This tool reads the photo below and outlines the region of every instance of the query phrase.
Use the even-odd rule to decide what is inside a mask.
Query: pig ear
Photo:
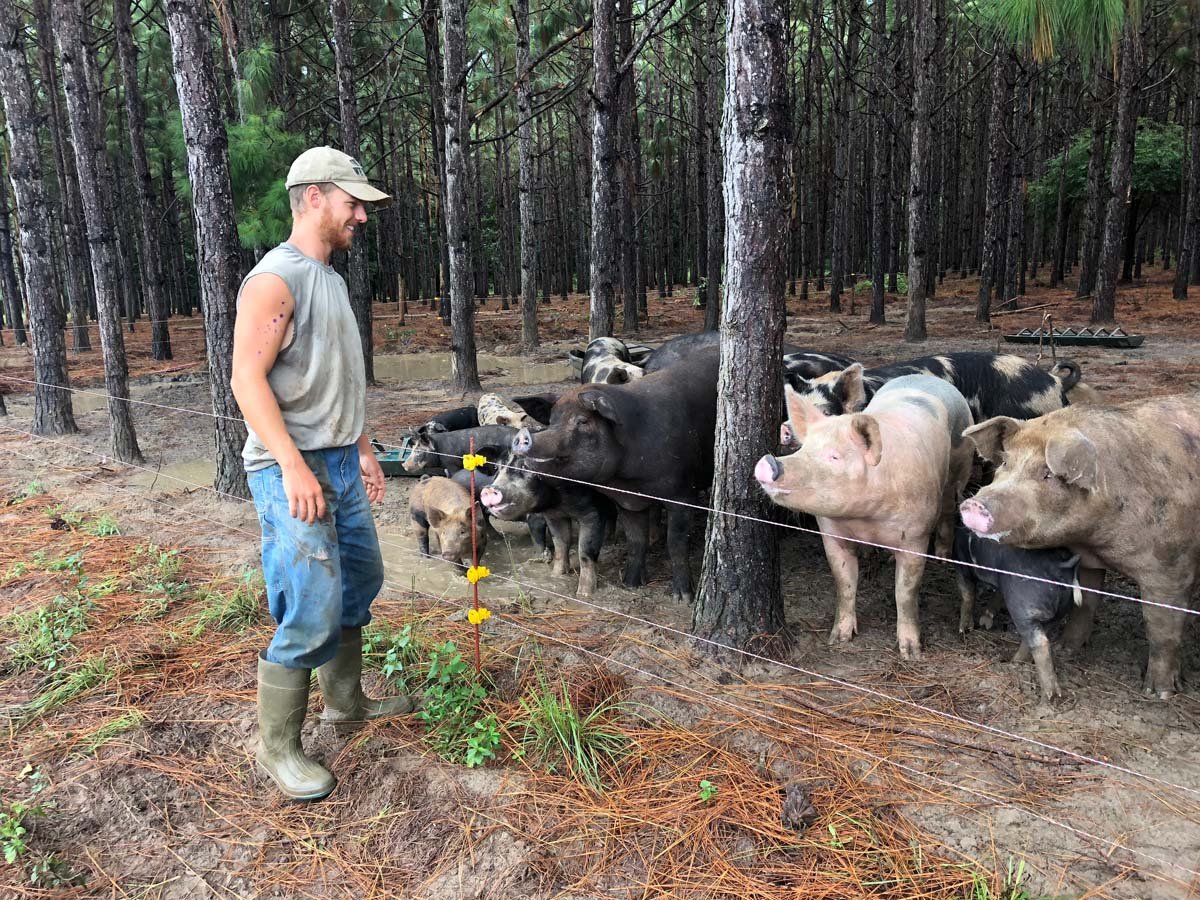
[[[426,515],[427,520],[431,526],[435,528],[440,527],[444,518],[443,513],[440,509],[434,507],[429,509]]]
[[[825,418],[807,396],[799,393],[789,384],[785,384],[785,398],[788,417],[787,422],[791,429],[797,445],[803,444],[809,425]]]
[[[863,451],[866,462],[870,466],[877,466],[880,462],[882,451],[882,442],[880,430],[877,421],[873,416],[864,414],[856,414],[851,417],[851,423],[852,427],[851,436],[854,441]]]
[[[856,412],[866,406],[865,390],[863,383],[863,367],[861,363],[855,363],[842,372],[834,384],[833,389],[834,394],[840,398],[843,408],[847,412]]]
[[[622,424],[616,407],[608,396],[602,392],[593,390],[584,392],[579,398],[582,405],[618,426]]]
[[[1002,416],[993,418],[964,430],[963,435],[971,440],[982,457],[990,462],[1001,463],[1005,442],[1021,428],[1021,423],[1014,419]]]
[[[1098,451],[1094,443],[1076,429],[1072,429],[1065,434],[1047,440],[1045,452],[1047,466],[1053,474],[1070,484],[1090,491],[1096,487],[1098,479]]]

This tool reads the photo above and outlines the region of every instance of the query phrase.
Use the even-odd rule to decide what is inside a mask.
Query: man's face
[[[351,245],[357,227],[367,221],[367,216],[364,203],[339,188],[335,187],[321,197],[320,221],[320,231],[322,239],[334,250],[347,250]]]

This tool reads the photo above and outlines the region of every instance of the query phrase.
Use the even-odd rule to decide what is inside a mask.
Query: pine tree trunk
[[[909,342],[925,340],[926,336],[925,310],[932,254],[929,189],[930,175],[930,142],[936,20],[932,0],[913,0],[913,116],[908,205],[909,215],[908,256],[908,295],[904,339]]]
[[[353,64],[353,40],[349,12],[349,0],[330,0],[329,8],[332,25],[339,109],[340,140],[344,152],[357,159],[362,151],[356,99]],[[367,250],[369,233],[366,227],[359,226],[356,230],[355,236],[348,253],[348,291],[350,301],[358,326],[365,368],[365,376],[368,384],[375,383],[373,364],[373,313],[369,280],[369,267]]]
[[[830,306],[831,311],[837,312],[841,310],[840,296],[845,287],[845,278],[849,253],[852,195],[849,173],[853,138],[852,129],[854,90],[851,75],[856,64],[860,27],[859,0],[850,0],[847,12],[848,35],[845,48],[840,57],[842,61],[842,79],[837,88],[837,106],[834,115],[838,135],[834,151],[834,184],[835,206],[832,232]]]
[[[871,193],[872,210],[870,251],[872,292],[870,320],[873,325],[886,323],[885,308],[885,277],[888,203],[890,175],[887,165],[887,150],[888,130],[883,114],[887,36],[887,0],[874,0],[872,32],[872,86],[869,98],[869,119],[873,133]]]
[[[710,35],[704,21],[697,17],[691,25],[692,35],[692,66],[694,74],[693,110],[695,117],[695,153],[698,185],[695,208],[698,239],[698,278],[697,303],[702,308],[706,308],[710,278],[708,269],[710,256],[708,252],[708,198],[707,181],[710,162],[708,152],[708,134],[709,90],[715,90],[715,85],[707,73],[707,56],[704,43]]]
[[[240,454],[247,434],[231,385],[233,338],[236,298],[242,276],[231,185],[226,130],[219,103],[217,81],[210,50],[207,0],[166,0],[166,13],[188,161],[188,174],[193,190],[196,253],[215,426],[216,460],[215,489],[242,498],[250,497]]]
[[[446,184],[446,213],[450,266],[449,290],[452,314],[452,366],[455,390],[463,394],[481,390],[477,366],[474,327],[474,310],[471,261],[469,248],[468,201],[470,178],[466,148],[469,118],[466,108],[466,16],[467,0],[443,0],[444,86]]]
[[[1019,290],[1019,273],[1023,272],[1022,257],[1025,235],[1024,201],[1025,175],[1024,169],[1027,145],[1031,72],[1020,73],[1015,96],[1015,107],[1013,111],[1012,128],[1010,173],[1008,189],[1007,246],[1005,254],[1006,265],[1003,275],[1002,290],[997,293],[1005,308],[1014,308],[1013,301]]]
[[[589,340],[613,334],[615,284],[619,275],[617,253],[618,222],[617,189],[618,123],[619,107],[614,46],[616,35],[616,0],[600,0],[595,5],[593,25],[593,57],[594,79],[592,93],[592,211]]]
[[[67,151],[57,69],[54,61],[52,39],[39,43],[38,56],[43,88],[49,99],[46,118],[51,132],[59,194],[60,217],[63,224],[63,244],[66,249],[67,287],[72,323],[72,348],[78,351],[91,350],[89,311],[93,305],[90,264],[74,160]],[[37,0],[34,5],[39,34],[52,35],[49,10],[45,0]]]
[[[1001,259],[1003,248],[1004,198],[1007,194],[1005,175],[1008,157],[1008,140],[1005,127],[1012,91],[1010,55],[1006,50],[998,47],[993,64],[991,107],[989,127],[989,155],[987,171],[983,234],[980,265],[980,278],[976,308],[976,320],[982,322],[990,321],[991,295],[994,281],[1003,274]]]
[[[1192,70],[1192,86],[1189,103],[1190,111],[1186,211],[1179,224],[1178,250],[1176,262],[1176,273],[1173,286],[1173,296],[1177,299],[1187,299],[1192,259],[1200,260],[1200,25],[1195,30],[1193,41]]]
[[[517,52],[518,85],[517,92],[518,126],[518,188],[520,211],[520,247],[522,343],[527,352],[539,346],[538,322],[538,308],[535,279],[538,263],[538,245],[540,226],[536,219],[536,205],[533,193],[533,150],[529,44],[529,0],[516,0]]]
[[[64,321],[53,285],[50,222],[41,168],[37,118],[29,76],[25,39],[25,25],[12,0],[0,0],[0,87],[11,158],[9,173],[0,173],[0,179],[11,178],[28,296],[35,379],[33,431],[40,435],[56,435],[76,432],[66,360]],[[15,273],[3,284],[6,300],[19,306],[19,290]],[[7,246],[1,249],[11,271],[12,257]],[[7,203],[3,215],[7,223]]]
[[[1137,116],[1138,88],[1142,65],[1142,45],[1139,33],[1139,23],[1130,18],[1126,22],[1121,45],[1117,116],[1114,134],[1107,209],[1104,221],[1103,238],[1090,324],[1108,324],[1114,322],[1116,285],[1121,257],[1121,241],[1124,236],[1129,200]]]
[[[89,86],[90,79],[87,70],[87,47],[84,35],[85,19],[80,0],[63,0],[58,10],[56,36],[62,69],[76,166],[78,172],[95,286],[111,428],[112,447],[115,457],[126,462],[140,462],[142,457],[137,441],[128,400],[128,371],[120,322],[121,301],[117,286],[119,276],[114,227],[111,214],[112,200],[118,193],[113,185],[101,184],[106,152]]]
[[[707,66],[709,86],[706,94],[710,107],[706,120],[708,132],[704,139],[708,141],[706,177],[707,207],[707,272],[708,284],[705,317],[705,331],[717,330],[721,317],[722,298],[725,294],[722,271],[725,249],[725,217],[721,133],[725,75],[720,38],[724,21],[722,15],[722,0],[707,0]]]
[[[729,0],[726,22],[727,62],[722,130],[725,188],[729,208],[715,452],[715,474],[709,501],[713,508],[761,518],[770,517],[769,504],[752,475],[758,457],[776,447],[782,406],[781,371],[788,241],[790,115],[787,93],[781,0]],[[783,636],[786,627],[781,592],[778,530],[767,523],[714,513],[709,521],[699,595],[693,614],[692,632],[726,646],[761,651]]]
[[[8,214],[7,175],[4,171],[4,160],[0,153],[0,287],[3,291],[4,310],[8,323],[8,327],[13,331],[14,343],[18,345],[28,343],[22,318],[21,295],[14,264],[13,245]],[[50,294],[56,296],[58,292],[54,291]],[[41,179],[38,172],[39,188]]]
[[[637,248],[635,199],[637,187],[636,172],[634,168],[633,124],[636,102],[635,81],[632,71],[618,77],[617,90],[617,127],[618,131],[617,176],[619,231],[620,242],[618,246],[622,308],[622,328],[625,333],[635,333],[639,326],[637,302]],[[617,57],[624,60],[633,48],[632,0],[618,0],[618,28]]]
[[[449,243],[447,227],[447,214],[445,146],[445,111],[443,93],[443,67],[441,55],[438,18],[439,0],[423,0],[424,6],[420,21],[424,38],[426,74],[431,107],[430,116],[434,160],[438,178],[439,213],[438,217],[440,264],[440,314],[444,324],[450,325],[452,320],[449,290],[450,274]]]
[[[1101,66],[1097,66],[1094,83],[1092,141],[1087,174],[1087,198],[1086,209],[1081,223],[1080,272],[1077,284],[1076,297],[1090,297],[1095,288],[1099,260],[1100,242],[1106,206],[1106,185],[1103,175],[1105,156],[1106,102],[1102,102],[1100,94],[1103,83]]]
[[[167,360],[172,358],[162,259],[160,255],[161,236],[156,232],[158,219],[147,155],[145,138],[146,112],[137,75],[137,53],[133,40],[130,13],[130,0],[114,0],[113,6],[117,48],[123,85],[133,170],[137,196],[138,222],[141,238],[139,258],[147,313],[151,321],[151,349],[154,360]]]

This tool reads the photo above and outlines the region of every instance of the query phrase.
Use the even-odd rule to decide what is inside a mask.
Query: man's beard
[[[321,238],[335,251],[350,249],[354,234],[348,234],[345,229],[346,225],[335,221],[332,215],[328,215],[321,221]]]

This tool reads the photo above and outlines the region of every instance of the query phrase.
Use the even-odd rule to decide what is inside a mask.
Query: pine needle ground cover
[[[5,896],[535,896],[566,895],[753,897],[990,897],[1015,888],[1003,854],[990,845],[968,855],[946,846],[915,825],[907,811],[930,803],[971,814],[971,803],[870,757],[937,771],[935,740],[904,735],[887,722],[900,711],[866,707],[820,686],[754,684],[708,668],[666,646],[634,645],[625,666],[600,664],[592,655],[610,643],[600,622],[570,610],[505,609],[485,627],[483,674],[463,664],[470,636],[457,601],[395,593],[381,598],[367,644],[375,689],[430,689],[443,672],[447,691],[478,689],[467,732],[492,731],[491,755],[471,760],[448,732],[449,718],[378,723],[347,741],[310,724],[305,742],[340,778],[330,800],[309,806],[284,803],[253,773],[254,655],[271,633],[254,573],[221,573],[201,551],[157,545],[122,529],[118,511],[76,511],[35,484],[8,484],[0,495],[0,624],[4,733],[0,743],[0,839],[7,859],[0,875]],[[1029,770],[999,794],[1019,804],[1071,786],[1070,774]],[[652,663],[665,681],[636,673]],[[877,729],[846,723],[869,715]]]

